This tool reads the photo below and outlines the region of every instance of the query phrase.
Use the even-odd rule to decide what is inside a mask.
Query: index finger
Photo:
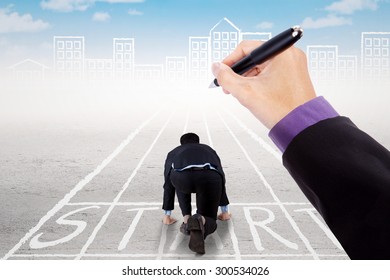
[[[242,58],[246,56],[252,52],[253,50],[265,42],[260,41],[250,40],[245,40],[247,41],[242,41],[233,52],[222,61],[222,63],[227,64],[225,65],[231,66]]]

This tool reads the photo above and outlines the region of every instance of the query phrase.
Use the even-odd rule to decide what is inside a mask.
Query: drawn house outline
[[[37,81],[41,81],[45,79],[47,70],[50,68],[34,60],[28,58],[28,59],[23,60],[12,65],[12,66],[8,67],[8,69],[12,70],[12,77],[17,80]]]

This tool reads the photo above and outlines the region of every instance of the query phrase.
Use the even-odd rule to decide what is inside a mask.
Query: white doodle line
[[[160,130],[151,145],[143,156],[140,160],[138,164],[126,182],[123,186],[121,190],[115,198],[103,217],[99,222],[95,228],[85,244],[82,248],[76,259],[81,259],[87,250],[90,245],[91,245],[97,234],[108,218],[114,208],[115,208],[116,204],[120,199],[123,193],[126,191],[134,177],[135,177],[138,171],[141,167],[143,163],[146,158],[150,153],[168,124],[171,120],[175,112],[173,112]]]
[[[30,229],[22,239],[1,259],[7,259],[11,256],[28,240],[52,217],[60,210],[81,190],[97,175],[128,145],[142,130],[148,124],[160,113],[162,109],[160,109],[155,113],[148,119],[141,124],[136,130],[129,134],[127,138],[105,159],[99,165],[94,171],[90,173],[83,179],[68,193],[50,210],[47,213],[47,214],[40,219],[37,225]],[[165,105],[161,107],[163,108]]]
[[[318,255],[312,247],[310,243],[300,230],[296,223],[281,202],[279,198],[278,198],[270,185],[251,158],[246,150],[231,129],[219,113],[218,114],[221,120],[233,138],[244,154],[245,156],[256,172],[265,186],[269,191],[271,195],[276,202],[280,203],[279,206],[286,218],[289,222],[309,251],[312,255],[314,259],[318,259]]]

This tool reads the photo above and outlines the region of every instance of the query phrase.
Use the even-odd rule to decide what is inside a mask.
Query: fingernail
[[[217,77],[220,71],[221,66],[220,63],[221,62],[216,62],[212,64],[212,72],[215,78],[216,77]]]

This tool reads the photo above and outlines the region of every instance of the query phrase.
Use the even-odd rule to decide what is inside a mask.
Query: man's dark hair
[[[200,143],[200,140],[198,135],[194,133],[187,133],[183,135],[182,135],[180,139],[180,142],[183,146],[183,144],[194,143]]]

